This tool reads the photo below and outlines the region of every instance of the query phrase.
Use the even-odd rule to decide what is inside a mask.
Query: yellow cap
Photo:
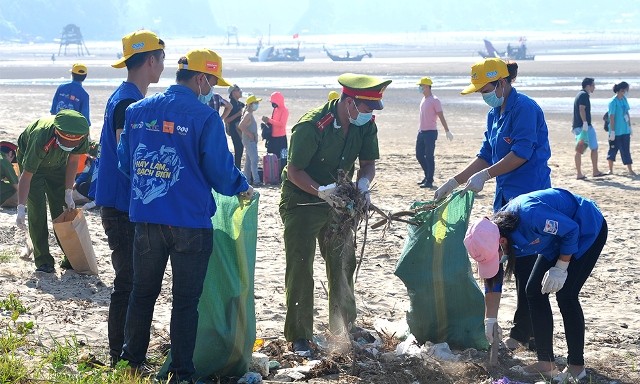
[[[135,54],[140,53],[164,49],[164,44],[155,33],[145,30],[140,30],[130,33],[122,38],[123,52],[123,56],[111,66],[115,68],[124,68],[126,65],[125,61]]]
[[[72,73],[82,75],[86,75],[87,73],[87,68],[84,64],[80,63],[74,63],[70,71]]]
[[[250,104],[258,102],[262,100],[262,98],[259,98],[254,95],[251,95],[246,98],[245,103],[246,105],[250,105]]]
[[[433,83],[430,77],[424,77],[420,79],[420,81],[416,84],[419,85],[427,85],[431,86]]]
[[[208,49],[196,49],[189,51],[186,55],[187,63],[178,63],[178,69],[184,69],[213,75],[218,79],[216,85],[221,86],[231,86],[231,83],[227,82],[222,76],[222,58],[215,52]]]
[[[474,64],[471,69],[471,84],[461,91],[463,95],[476,92],[482,88],[487,84],[509,76],[509,74],[506,63],[502,59],[496,58],[489,58]]]
[[[334,100],[339,98],[340,96],[341,95],[337,92],[332,90],[332,91],[329,92],[328,97],[328,101]]]

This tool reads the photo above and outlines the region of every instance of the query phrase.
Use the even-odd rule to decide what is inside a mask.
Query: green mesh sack
[[[472,274],[470,262],[463,241],[467,227],[475,195],[469,191],[465,193],[456,192],[432,210],[421,211],[412,218],[420,225],[408,225],[408,234],[402,254],[396,266],[395,275],[399,277],[406,286],[410,300],[410,308],[407,314],[407,321],[411,332],[419,343],[430,341],[434,343],[446,342],[453,347],[485,349],[489,347],[484,332],[484,296]],[[434,202],[419,202],[413,204],[412,209],[418,208]]]
[[[199,317],[195,348],[193,359],[196,371],[194,378],[204,378],[212,376],[241,376],[248,370],[256,334],[256,327],[254,293],[254,279],[257,237],[257,225],[259,194],[255,192],[250,203],[240,203],[237,197],[224,196],[213,191],[217,207],[216,213],[212,219],[214,232],[214,244],[205,279],[203,292],[198,305]],[[170,353],[158,377],[166,377],[171,357]]]

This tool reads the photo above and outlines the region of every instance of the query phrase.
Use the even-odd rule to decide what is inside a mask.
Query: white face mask
[[[68,147],[61,144],[58,138],[56,138],[56,142],[59,148],[66,152],[70,152],[75,149],[75,145],[74,147]]]

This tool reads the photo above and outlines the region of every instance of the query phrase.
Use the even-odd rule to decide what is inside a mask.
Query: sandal
[[[568,367],[564,367],[566,368],[560,373],[553,377],[553,381],[556,381],[560,383],[577,383],[581,380],[585,378],[586,378],[587,374],[586,373],[586,369],[583,369],[577,376],[573,376],[570,372]]]

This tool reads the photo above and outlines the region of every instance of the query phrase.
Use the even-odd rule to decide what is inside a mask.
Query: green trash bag
[[[256,334],[256,327],[254,293],[254,279],[257,237],[257,225],[259,194],[255,192],[250,202],[240,203],[237,197],[229,197],[213,192],[217,207],[216,213],[212,219],[214,232],[214,244],[205,279],[203,292],[198,305],[199,319],[193,360],[196,370],[194,378],[206,378],[212,376],[241,376],[248,370]],[[157,377],[166,378],[171,357],[170,353]]]
[[[446,342],[454,348],[467,348],[486,349],[489,345],[484,332],[484,296],[472,274],[470,262],[463,242],[474,200],[474,194],[469,191],[465,193],[456,192],[434,209],[420,212],[414,216],[414,220],[419,221],[420,225],[408,225],[408,234],[402,254],[396,266],[395,275],[399,277],[406,286],[410,300],[410,308],[406,316],[410,330],[420,344],[430,341],[434,343]],[[418,202],[411,205],[413,209],[434,202]]]

